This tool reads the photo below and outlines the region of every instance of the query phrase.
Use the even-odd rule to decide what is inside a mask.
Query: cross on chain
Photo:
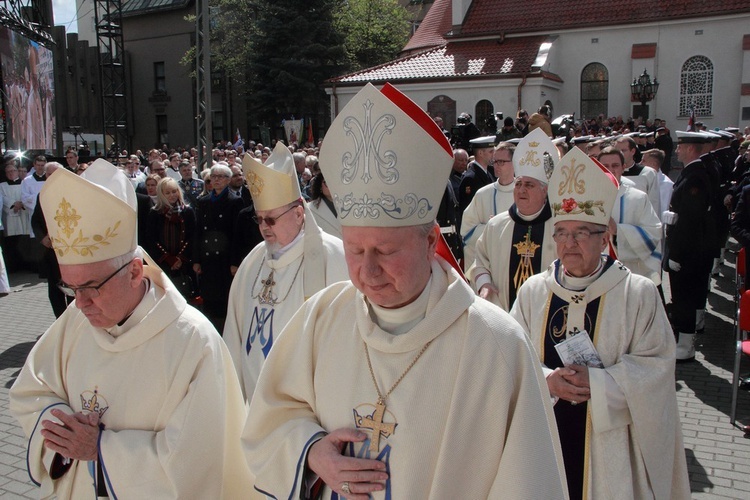
[[[386,406],[381,400],[378,400],[375,410],[371,416],[362,416],[356,415],[356,427],[373,430],[369,450],[376,453],[379,451],[379,441],[381,433],[386,438],[393,434],[397,424],[393,423],[389,424],[382,422]]]
[[[274,280],[274,270],[271,271],[267,278],[261,281],[263,287],[261,292],[258,297],[261,304],[276,305],[276,298],[273,292],[273,288],[276,284]]]

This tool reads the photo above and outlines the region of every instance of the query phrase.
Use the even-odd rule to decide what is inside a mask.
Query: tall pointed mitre
[[[108,260],[135,250],[137,245],[137,202],[135,192],[128,178],[117,167],[102,159],[97,159],[81,177],[60,167],[45,183],[40,193],[40,201],[52,246],[61,265],[86,264]]]
[[[572,148],[560,161],[556,167],[549,181],[548,196],[553,214],[554,223],[566,220],[586,222],[608,226],[618,190],[617,180],[601,164],[590,158],[578,148]]]
[[[301,198],[301,192],[293,158],[287,147],[278,141],[275,147],[265,164],[258,161],[250,155],[246,154],[242,162],[245,178],[253,199],[255,210],[271,210],[288,204]]]
[[[541,128],[536,128],[527,134],[519,143],[513,155],[513,162],[515,175],[519,177],[530,177],[545,183],[547,183],[554,169],[555,164],[559,162],[559,153],[552,141]]]
[[[327,131],[320,154],[320,165],[333,198],[341,225],[346,226],[395,227],[425,224],[434,220],[442,198],[453,162],[452,147],[442,131],[420,107],[390,84],[386,84],[380,91],[368,83],[341,111]]]

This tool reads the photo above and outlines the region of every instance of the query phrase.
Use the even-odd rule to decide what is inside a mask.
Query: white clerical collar
[[[511,192],[513,191],[515,186],[515,182],[512,181],[508,184],[501,184],[499,180],[497,182],[497,189],[503,192]]]
[[[535,213],[531,215],[525,215],[521,213],[521,212],[517,210],[516,212],[517,214],[522,220],[527,221],[531,221],[537,218],[541,213],[544,209],[544,205],[543,205],[538,212]]]
[[[368,301],[370,308],[372,318],[381,329],[393,335],[400,335],[408,332],[418,323],[424,319],[426,315],[432,281],[432,274],[429,280],[423,291],[415,301],[400,308],[394,309],[389,309],[378,306]]]
[[[273,248],[267,244],[267,249],[270,254],[272,259],[277,260],[282,256],[298,242],[304,237],[304,226],[299,232],[295,238],[290,243],[279,249]]]
[[[603,271],[603,266],[607,259],[606,255],[602,255],[598,267],[589,275],[582,277],[576,277],[571,275],[566,272],[562,265],[561,268],[560,284],[566,289],[578,291],[586,289],[590,285],[599,278]]]
[[[156,304],[164,295],[165,291],[159,287],[153,286],[152,281],[144,277],[144,282],[146,285],[146,290],[140,302],[122,325],[116,325],[105,330],[112,336],[116,338],[125,333],[143,320],[148,313],[153,309]]]

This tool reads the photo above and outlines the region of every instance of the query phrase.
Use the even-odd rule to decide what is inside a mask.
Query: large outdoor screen
[[[54,150],[56,145],[56,128],[55,113],[53,55],[51,50],[5,27],[0,27],[0,66],[2,73],[2,90],[6,107],[7,129],[7,148],[23,150]]]

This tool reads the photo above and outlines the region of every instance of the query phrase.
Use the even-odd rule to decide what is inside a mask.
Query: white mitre
[[[513,155],[514,174],[518,177],[530,177],[547,184],[555,166],[559,161],[559,154],[557,149],[547,134],[540,128],[536,128],[527,134],[518,144]]]
[[[137,198],[133,187],[128,178],[116,167],[105,160],[98,159],[80,176],[59,167],[45,183],[40,192],[40,201],[52,245],[60,265],[88,264],[107,260],[134,251],[137,246]]]
[[[598,162],[590,158],[578,148],[572,148],[560,161],[556,167],[549,181],[548,196],[555,223],[566,220],[586,222],[608,226],[615,200],[617,196],[618,186],[616,179]]]
[[[327,131],[320,154],[320,165],[333,198],[342,226],[398,227],[424,224],[434,221],[453,163],[453,153],[449,142],[435,122],[416,104],[389,83],[380,90],[368,83],[342,110]]]
[[[278,141],[272,153],[264,164],[258,161],[250,155],[245,155],[242,162],[243,172],[252,197],[255,210],[272,210],[298,200],[302,197],[293,158],[288,148]]]

